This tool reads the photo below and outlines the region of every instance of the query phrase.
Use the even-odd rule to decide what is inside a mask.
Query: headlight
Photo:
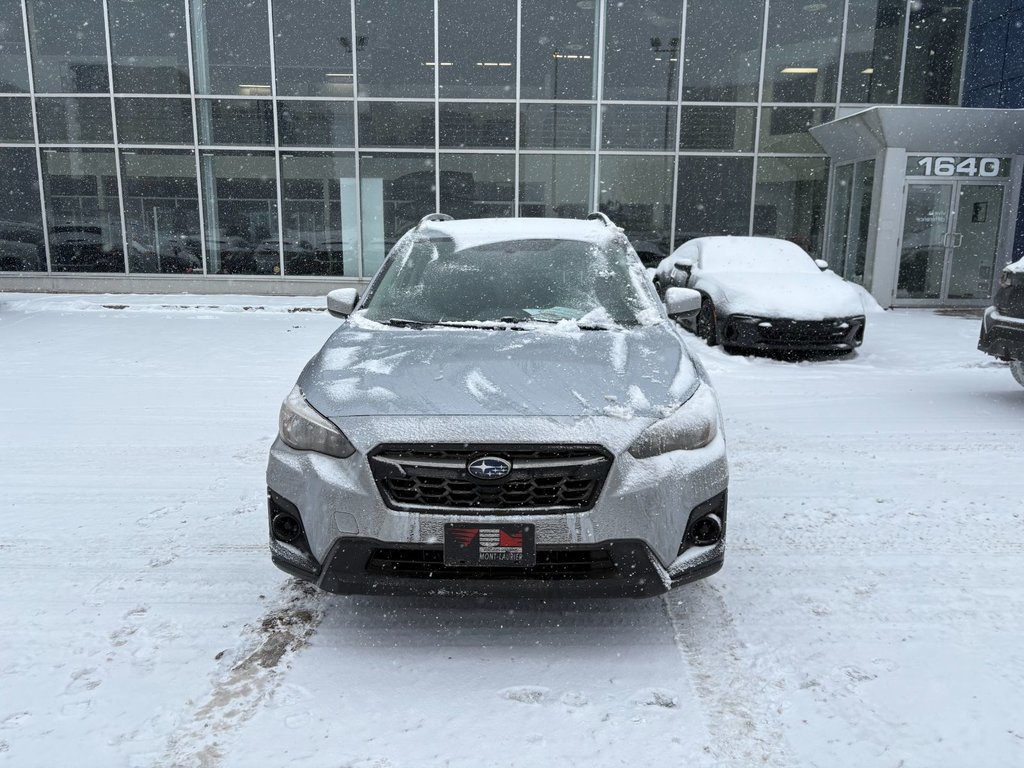
[[[296,385],[281,406],[279,421],[279,433],[283,442],[294,449],[313,451],[340,458],[347,458],[354,453],[355,449],[343,433],[327,419],[318,412],[305,400],[299,387]]]
[[[647,428],[634,442],[629,449],[629,453],[640,460],[676,450],[692,450],[704,447],[711,443],[717,435],[718,427],[718,405],[710,387],[702,384],[686,402],[669,415]]]
[[[1012,281],[1012,273],[1008,270],[1003,270],[1000,275],[1000,287],[1006,288],[1010,286]]]

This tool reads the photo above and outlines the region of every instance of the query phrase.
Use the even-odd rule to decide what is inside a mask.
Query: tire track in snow
[[[721,594],[712,582],[702,581],[661,597],[679,649],[691,671],[694,688],[703,703],[707,729],[711,736],[711,743],[705,750],[713,756],[716,765],[741,767],[768,766],[782,768],[796,764],[787,751],[778,715],[783,706],[784,682],[772,672],[770,659],[760,663],[747,652]]]
[[[215,768],[224,756],[222,747],[235,731],[254,716],[262,703],[278,686],[295,653],[305,646],[324,617],[323,598],[314,587],[293,579],[282,587],[282,599],[255,624],[245,627],[245,632],[256,636],[237,651],[235,662],[216,681],[207,697],[169,738],[167,752],[158,765],[170,768]]]

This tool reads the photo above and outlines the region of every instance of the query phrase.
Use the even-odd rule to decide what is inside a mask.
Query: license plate
[[[536,565],[535,527],[531,524],[503,524],[447,523],[444,530],[444,561],[446,566],[507,567],[530,567]]]

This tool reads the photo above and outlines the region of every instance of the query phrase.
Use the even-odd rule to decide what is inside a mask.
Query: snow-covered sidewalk
[[[726,414],[732,474],[727,567],[709,580],[649,601],[521,602],[324,596],[303,588],[273,568],[267,555],[263,473],[280,403],[304,363],[338,324],[315,301],[259,297],[79,297],[0,294],[0,680],[0,764],[15,766],[295,766],[352,767],[630,765],[745,766],[1018,766],[1024,763],[1024,537],[1024,393],[1004,366],[976,351],[979,320],[910,310],[869,315],[866,346],[851,359],[797,364],[727,355],[693,341],[713,376]]]

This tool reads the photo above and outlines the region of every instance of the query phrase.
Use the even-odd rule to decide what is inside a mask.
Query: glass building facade
[[[818,256],[824,249],[830,162],[807,129],[868,105],[956,105],[962,103],[972,9],[970,0],[207,0],[0,0],[0,271],[35,274],[184,275],[361,278],[370,276],[398,237],[427,213],[439,210],[455,216],[580,216],[599,208],[623,226],[645,259],[657,259],[689,238],[710,233],[788,237]],[[1013,80],[1021,58],[1003,57],[1004,80]],[[855,242],[850,245],[850,276],[864,267]],[[852,182],[871,176],[866,167],[850,170]]]

